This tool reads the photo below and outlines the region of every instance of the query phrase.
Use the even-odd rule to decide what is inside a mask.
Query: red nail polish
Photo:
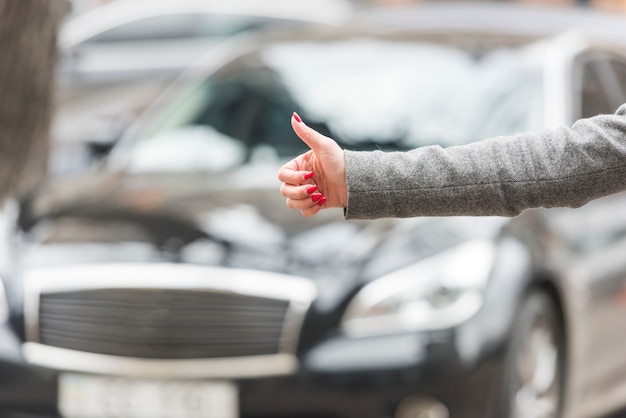
[[[302,121],[299,115],[295,112],[293,112],[293,116],[295,120],[299,123],[303,122]]]
[[[317,203],[320,207],[321,206],[325,203],[326,203],[327,199],[328,198],[322,197],[321,197]]]
[[[316,202],[323,198],[322,194],[318,193],[311,195],[312,202]]]
[[[304,179],[307,180],[313,177],[314,175],[314,171],[313,173],[312,171],[304,175]]]
[[[309,194],[310,194],[318,190],[318,186],[314,185],[306,189],[306,193]]]

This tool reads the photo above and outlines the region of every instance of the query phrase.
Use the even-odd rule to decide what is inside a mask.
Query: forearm
[[[348,189],[347,219],[394,217],[470,215],[487,215],[514,216],[526,209],[537,207],[578,207],[598,197],[626,190],[626,107],[622,106],[616,115],[605,115],[579,121],[570,128],[561,128],[555,131],[495,138],[459,147],[442,148],[437,146],[425,147],[404,153],[362,152],[344,151]]]

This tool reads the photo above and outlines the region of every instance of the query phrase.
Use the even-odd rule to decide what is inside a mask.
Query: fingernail
[[[317,203],[320,207],[321,206],[327,201],[327,198],[323,197],[321,197]]]
[[[307,180],[313,177],[314,175],[314,171],[313,173],[312,171],[304,175],[304,179]]]
[[[318,186],[314,185],[306,189],[306,193],[309,194],[310,194],[318,190]]]
[[[302,121],[299,115],[295,112],[293,112],[293,116],[295,120],[299,123],[303,122]]]
[[[316,202],[323,198],[322,194],[318,193],[311,195],[312,202]]]

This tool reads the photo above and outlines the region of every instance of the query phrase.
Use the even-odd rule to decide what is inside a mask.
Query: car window
[[[599,53],[590,53],[583,56],[580,62],[582,63],[580,87],[581,102],[580,117],[584,118],[594,116],[600,114],[613,114],[619,106],[626,102],[626,64],[622,61],[614,59],[607,55]]]
[[[193,168],[204,171],[219,171],[231,168],[251,158],[259,150],[271,150],[271,157],[287,157],[306,150],[304,144],[296,139],[285,121],[289,121],[291,113],[296,107],[273,74],[267,69],[244,67],[237,72],[224,77],[216,77],[186,88],[167,108],[134,146],[132,167],[142,170],[148,166],[171,167],[176,164],[177,170]],[[164,165],[148,155],[153,155],[156,149],[164,149],[159,155],[177,156]]]
[[[490,137],[537,129],[542,125],[541,104],[542,86],[540,72],[533,62],[534,50],[523,48],[479,48],[479,55],[470,47],[444,43],[365,39],[349,39],[332,44],[321,43],[311,44],[285,43],[265,50],[262,58],[276,73],[303,112],[310,120],[324,124],[329,132],[349,147],[405,149],[434,144],[444,146],[459,145]]]
[[[497,48],[478,55],[453,45],[407,41],[363,39],[359,38],[329,42],[288,42],[271,46],[243,56],[222,67],[209,78],[182,88],[148,119],[130,140],[138,144],[159,143],[166,138],[170,141],[188,141],[192,132],[197,141],[203,133],[216,146],[216,132],[223,147],[230,138],[229,156],[236,147],[240,152],[231,164],[249,161],[259,149],[270,150],[278,159],[287,158],[305,150],[304,144],[296,138],[289,123],[292,111],[300,112],[310,126],[334,138],[345,148],[363,150],[367,149],[404,150],[429,144],[458,145],[490,137],[540,129],[543,123],[541,70],[532,51],[524,48]],[[205,152],[198,149],[189,156]]]
[[[158,40],[168,40],[190,38],[198,38],[222,36],[228,36],[254,27],[261,24],[261,20],[240,16],[195,14],[177,14],[173,15],[149,17],[120,25],[93,37],[86,41],[87,44],[93,44],[123,42]]]

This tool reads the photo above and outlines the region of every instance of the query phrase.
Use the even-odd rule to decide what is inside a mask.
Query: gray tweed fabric
[[[578,207],[596,198],[626,190],[626,103],[613,115],[601,115],[577,121],[573,126],[539,132],[492,138],[463,146],[444,148],[437,146],[422,147],[408,152],[366,152],[344,151],[349,196],[345,215],[346,219],[365,219],[389,217],[476,215],[516,216],[525,209],[540,207]]]

